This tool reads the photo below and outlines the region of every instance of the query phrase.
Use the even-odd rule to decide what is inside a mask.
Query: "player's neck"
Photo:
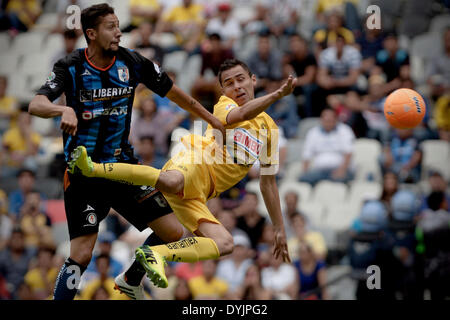
[[[96,67],[100,69],[102,69],[106,68],[111,65],[114,61],[115,60],[115,56],[108,55],[100,48],[96,46],[92,45],[90,45],[87,49],[85,53],[86,53],[86,57],[91,64]]]

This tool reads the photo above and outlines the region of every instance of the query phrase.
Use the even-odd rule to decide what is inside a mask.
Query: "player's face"
[[[116,15],[112,14],[103,17],[101,24],[100,22],[97,32],[97,41],[102,49],[106,51],[118,51],[119,47],[120,38],[122,34],[119,28],[119,21]]]
[[[221,74],[222,82],[222,87],[224,95],[232,99],[240,106],[253,99],[254,99],[254,87],[256,83],[256,78],[254,75],[250,76],[246,70],[242,66],[238,65],[225,71]]]

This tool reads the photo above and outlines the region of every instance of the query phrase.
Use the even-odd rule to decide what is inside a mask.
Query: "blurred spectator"
[[[40,1],[36,0],[10,0],[6,2],[6,6],[0,13],[0,31],[5,30],[9,30],[14,34],[18,32],[23,32],[27,31],[32,28],[35,23],[40,15],[42,10]]]
[[[399,187],[399,182],[398,177],[395,173],[391,171],[386,171],[383,176],[382,189],[380,200],[386,207],[389,213],[391,210],[390,211],[391,204],[391,200],[394,194],[398,191]]]
[[[4,155],[6,159],[6,165],[13,171],[21,166],[25,166],[31,169],[37,169],[37,165],[35,157],[37,155],[41,141],[41,137],[38,133],[34,131],[31,125],[31,116],[24,107],[22,108],[17,120],[17,126],[11,128],[3,134],[2,143],[3,149],[5,153]]]
[[[223,299],[226,295],[228,290],[228,286],[227,282],[216,277],[217,260],[206,260],[202,261],[203,269],[203,274],[199,276],[190,279],[188,283],[189,288],[192,293],[193,299],[198,300],[214,300]]]
[[[295,214],[290,217],[289,221],[292,226],[294,231],[294,235],[288,238],[288,248],[291,260],[296,260],[299,256],[300,249],[301,243],[306,241],[311,248],[313,254],[316,260],[321,261],[325,261],[327,254],[327,246],[325,240],[323,236],[320,232],[312,230],[307,224],[307,221],[305,216],[301,214]]]
[[[52,247],[42,246],[38,248],[37,257],[37,261],[35,266],[29,270],[25,276],[25,282],[30,288],[35,298],[41,300],[47,299],[51,299],[52,294],[55,281],[58,274],[58,270],[53,264],[53,259],[55,251]]]
[[[136,147],[137,151],[137,155],[139,159],[140,164],[154,167],[160,169],[164,166],[166,160],[165,157],[157,156],[155,155],[154,138],[151,136],[141,136]]]
[[[241,22],[245,34],[254,34],[265,33],[271,31],[269,30],[270,20],[269,22],[270,7],[260,2],[258,2],[253,6],[254,12],[253,16],[249,19],[245,21]]]
[[[35,191],[32,191],[26,194],[24,203],[20,210],[19,223],[25,235],[25,244],[27,247],[54,246],[51,228],[51,222],[48,216],[42,211],[41,198],[39,192]]]
[[[94,295],[98,288],[101,287],[105,288],[108,293],[111,300],[130,300],[130,298],[124,294],[120,294],[118,290],[114,290],[115,287],[114,278],[110,276],[110,256],[106,254],[100,254],[95,260],[96,269],[98,270],[98,276],[87,283],[86,284],[81,292],[80,296],[82,300],[93,300]]]
[[[434,118],[438,130],[439,138],[442,140],[450,142],[450,93],[442,96],[436,101],[434,111]]]
[[[170,128],[166,125],[167,119],[157,113],[156,104],[154,98],[151,96],[143,100],[140,106],[140,117],[133,118],[130,136],[130,140],[133,145],[138,145],[140,138],[144,136],[152,136],[155,148],[155,157],[166,157],[168,150],[168,140],[170,132],[169,131]]]
[[[98,237],[97,244],[98,245],[96,254],[94,254],[84,274],[83,273],[83,278],[88,281],[99,276],[103,270],[98,269],[97,259],[103,256],[108,256],[108,268],[107,273],[109,277],[113,279],[123,271],[123,264],[111,256],[111,251],[113,243],[116,238],[114,234],[109,231],[99,233]]]
[[[9,213],[13,219],[18,220],[21,208],[25,202],[26,196],[35,189],[36,177],[36,173],[31,170],[23,168],[18,172],[16,176],[19,189],[12,191],[9,196]]]
[[[299,299],[313,300],[318,299],[328,300],[329,298],[326,287],[325,287],[327,279],[325,262],[317,258],[317,255],[314,250],[312,243],[308,239],[300,242],[298,247],[299,253],[298,252],[299,259],[294,262],[294,265],[297,271],[298,277],[298,295]]]
[[[151,42],[150,39],[152,35],[153,31],[154,25],[147,21],[140,23],[135,33],[133,33],[131,43],[129,47],[134,49],[146,58],[155,62],[160,66],[164,65],[163,64],[164,54],[164,49],[158,45]]]
[[[103,286],[99,286],[94,292],[92,295],[92,298],[89,300],[110,300],[110,295],[107,289]]]
[[[450,297],[450,272],[449,268],[450,264],[450,218],[449,205],[446,200],[444,193],[437,191],[430,194],[427,201],[429,209],[423,212],[418,222],[416,232],[419,244],[417,248],[418,252],[424,256],[424,271],[426,286],[429,289],[432,300],[442,300]]]
[[[386,81],[385,77],[379,74],[374,74],[368,77],[368,90],[367,94],[363,95],[360,100],[358,99],[351,100],[348,108],[353,111],[360,111],[367,125],[367,131],[365,134],[369,139],[385,140],[388,138],[390,129],[391,128],[386,119],[384,113],[384,104],[386,97],[383,92]]]
[[[129,0],[129,5],[131,20],[130,26],[124,29],[123,32],[129,32],[136,28],[140,28],[142,24],[147,23],[155,24],[159,19],[162,12],[162,7],[160,1],[156,0]]]
[[[220,222],[233,236],[238,234],[247,237],[247,233],[244,231],[236,227],[237,223],[237,220],[234,212],[230,210],[220,210],[216,215],[216,217]]]
[[[63,31],[64,47],[52,57],[50,64],[53,65],[59,60],[63,58],[74,51],[76,48],[77,41],[79,36],[75,30],[71,30],[67,29]]]
[[[7,247],[0,252],[0,275],[4,277],[8,285],[9,291],[14,299],[17,299],[18,290],[20,285],[23,281],[25,274],[27,273],[30,261],[35,257],[36,251],[34,248],[27,248],[25,245],[25,234],[19,227],[13,228],[13,230]]]
[[[256,249],[257,244],[262,235],[264,226],[267,219],[261,215],[258,211],[258,199],[257,194],[252,192],[248,192],[244,197],[240,205],[232,210],[237,218],[237,222],[236,226],[247,234],[250,240],[250,244],[253,249]]]
[[[199,47],[205,22],[203,16],[203,6],[195,2],[195,0],[183,0],[181,5],[174,6],[171,10],[164,15],[157,25],[155,32],[157,33],[164,32],[172,32],[175,34],[177,41],[177,45],[167,50],[168,51],[184,50],[191,54],[199,53]]]
[[[233,47],[236,41],[240,40],[242,36],[242,32],[241,27],[239,21],[235,18],[230,15],[233,9],[231,4],[228,2],[223,2],[218,5],[217,10],[217,16],[211,19],[208,23],[205,30],[206,34],[210,35],[214,34],[218,34],[223,41],[223,47],[226,49],[233,50]]]
[[[413,135],[413,129],[395,129],[391,139],[385,143],[381,160],[383,170],[389,170],[398,175],[400,183],[414,183],[420,180],[420,165],[422,157],[422,152],[419,147],[419,142]]]
[[[389,269],[395,276],[395,288],[397,295],[400,294],[402,300],[418,300],[423,299],[423,285],[422,276],[423,270],[416,254],[416,247],[417,243],[415,233],[415,222],[419,209],[419,201],[414,193],[408,190],[400,190],[392,197],[391,204],[391,217],[387,231],[394,241],[392,250],[394,258],[393,263]]]
[[[426,71],[427,81],[430,87],[431,92],[431,96],[434,100],[446,93],[448,94],[450,89],[450,27],[447,27],[444,32],[443,37],[443,50],[438,55],[427,61],[427,69]]]
[[[360,26],[359,18],[357,10],[355,6],[358,4],[359,0],[318,0],[316,8],[316,17],[317,21],[324,23],[326,21],[326,17],[333,13],[336,13],[343,17],[343,13],[345,16],[346,24],[350,30],[359,30]]]
[[[268,82],[282,79],[282,59],[281,54],[276,48],[272,48],[270,34],[267,32],[263,32],[259,34],[257,51],[251,54],[248,63],[249,68],[256,77],[257,81],[255,88],[255,95],[259,93],[264,88],[265,88]]]
[[[335,45],[338,37],[339,36],[343,37],[346,43],[350,45],[355,42],[353,34],[351,31],[343,26],[344,25],[343,16],[337,11],[333,11],[328,13],[326,17],[326,28],[316,31],[313,36],[314,41],[317,45],[316,50],[316,54],[319,54],[321,50],[323,50],[331,46]]]
[[[293,0],[280,0],[275,2],[271,1],[265,1],[266,5],[269,8],[267,20],[268,27],[271,33],[278,37],[285,35],[289,35],[295,33],[297,30],[298,24],[300,21],[300,13],[302,5],[301,1]]]
[[[172,132],[175,128],[179,126],[189,130],[190,126],[189,113],[183,109],[166,97],[162,97],[158,95],[153,95],[153,97],[157,107],[157,112],[160,117],[165,120],[165,124],[167,132]],[[166,71],[171,80],[175,83],[177,81],[175,72],[170,71]]]
[[[2,135],[5,131],[9,129],[11,125],[15,125],[11,122],[15,121],[14,116],[17,111],[17,101],[15,97],[6,94],[8,85],[8,79],[5,75],[0,75],[0,135]]]
[[[422,200],[421,211],[428,209],[430,209],[428,205],[428,200],[430,195],[434,192],[443,192],[448,205],[449,203],[450,205],[450,194],[447,190],[447,183],[442,175],[439,171],[433,170],[435,171],[431,172],[428,178],[429,192],[426,196],[424,196]]]
[[[270,266],[262,269],[261,274],[262,283],[263,287],[271,292],[272,297],[278,300],[291,300],[295,299],[297,295],[298,285],[295,268],[292,264],[286,263],[282,261],[281,257],[276,258],[272,253],[270,261]],[[272,252],[272,249],[269,250]]]
[[[11,298],[11,296],[8,290],[7,284],[5,279],[1,274],[0,277],[0,300],[10,300]]]
[[[335,43],[331,46],[321,52],[319,58],[319,69],[317,77],[317,83],[321,89],[328,105],[337,110],[342,120],[347,120],[350,116],[346,114],[348,107],[354,105],[353,101],[359,98],[357,91],[357,80],[360,74],[361,66],[361,54],[357,49],[349,45],[343,36],[337,34]]]
[[[359,217],[355,222],[352,228],[353,232],[348,247],[348,254],[352,271],[352,278],[357,280],[356,300],[391,300],[395,299],[394,285],[395,281],[393,274],[389,268],[392,264],[394,259],[392,253],[393,242],[391,237],[386,236],[385,231],[388,225],[388,214],[384,205],[379,201],[366,201],[363,206]],[[370,265],[375,265],[379,267],[382,272],[380,279],[380,289],[374,290],[370,290],[367,285],[367,279],[369,275],[366,270]]]
[[[273,296],[270,290],[264,288],[262,284],[261,271],[256,264],[251,264],[248,268],[246,272],[244,282],[239,288],[236,292],[234,298],[241,300],[272,300]]]
[[[383,44],[384,36],[381,30],[376,28],[371,29],[367,28],[367,24],[364,24],[365,26],[364,32],[359,35],[356,39],[356,46],[359,50],[361,52],[362,60],[361,68],[363,73],[369,75],[376,62],[376,57],[379,51],[383,50]]]
[[[234,247],[233,251],[230,255],[223,259],[218,263],[216,274],[217,277],[227,282],[229,287],[229,291],[232,296],[244,282],[246,272],[249,267],[252,263],[252,260],[250,258],[250,242],[248,238],[242,235],[234,235],[233,237]]]
[[[404,86],[404,81],[410,81],[410,75],[409,56],[407,52],[399,47],[397,35],[393,32],[387,33],[383,41],[383,47],[384,49],[378,52],[376,58],[376,65],[377,67],[372,70],[372,74],[383,74],[386,79],[386,83],[383,87],[382,94],[386,95],[395,90]]]
[[[180,278],[179,278],[176,285],[174,293],[174,300],[188,301],[193,299],[193,298],[192,294],[188,285],[188,281],[186,279]]]
[[[199,260],[198,262],[192,263],[186,263],[180,262],[176,264],[175,269],[175,275],[176,275],[178,279],[183,279],[187,281],[188,281],[193,278],[196,277],[203,275],[203,266],[202,264]]]
[[[220,65],[226,60],[233,58],[233,54],[231,50],[223,46],[221,37],[218,33],[214,33],[208,36],[208,40],[203,45],[201,54],[202,58],[202,64],[199,77],[195,81],[191,89],[192,96],[199,101],[204,101],[205,97],[209,97],[208,104],[213,105],[217,102],[221,95],[222,91],[219,83],[217,77]]]
[[[299,118],[297,110],[297,103],[295,97],[292,95],[287,95],[280,99],[275,102],[267,108],[265,112],[276,122],[277,126],[283,130],[283,134],[287,139],[294,138],[296,135],[298,130]],[[281,81],[275,80],[267,82],[264,89],[258,96],[269,94],[275,91],[282,85]]]
[[[287,239],[288,239],[295,235],[295,233],[293,225],[291,219],[296,215],[301,214],[298,210],[299,194],[292,190],[290,190],[285,193],[284,200],[285,209],[282,211],[283,217]]]
[[[13,222],[10,216],[8,215],[7,210],[7,199],[6,195],[0,188],[0,250],[3,250],[7,244],[9,239],[10,238],[13,227]]]
[[[303,174],[300,178],[300,181],[307,182],[314,185],[321,180],[329,180],[341,182],[347,182],[352,178],[353,174],[350,167],[353,145],[355,137],[350,127],[345,124],[338,122],[336,111],[332,109],[326,109],[322,111],[320,119],[321,124],[311,129],[307,134],[303,151]]]
[[[296,97],[300,96],[304,96],[304,103],[300,104],[302,105],[301,114],[307,117],[313,116],[313,112],[312,95],[313,91],[316,87],[315,80],[317,69],[317,63],[315,57],[309,51],[307,42],[303,37],[298,34],[292,34],[289,39],[289,52],[284,58],[284,65],[283,69],[285,78],[290,74],[294,74],[297,78],[296,89],[295,87],[294,94]]]

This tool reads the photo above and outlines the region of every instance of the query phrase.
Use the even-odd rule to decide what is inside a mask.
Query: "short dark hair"
[[[64,31],[63,35],[65,39],[77,39],[78,37],[77,32],[76,34],[75,30],[71,29],[68,29]]]
[[[100,18],[101,18],[109,14],[114,14],[114,9],[106,3],[101,4],[93,5],[83,10],[81,14],[81,19],[82,29],[87,43],[89,44],[90,41],[87,35],[87,29],[96,29],[101,22]]]
[[[221,34],[215,33],[211,33],[210,35],[209,33],[208,39],[210,40],[214,40],[221,41],[222,39],[220,35]]]
[[[445,198],[445,196],[444,192],[440,191],[434,191],[428,196],[427,203],[428,206],[431,210],[436,211],[440,209],[443,202]]]
[[[249,68],[243,61],[236,59],[227,59],[220,65],[218,73],[218,79],[221,86],[222,86],[222,82],[221,75],[224,71],[228,70],[237,66],[241,66],[245,71],[247,71],[250,77],[253,75]]]

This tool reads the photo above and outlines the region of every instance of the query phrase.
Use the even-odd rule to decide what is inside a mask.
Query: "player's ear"
[[[255,74],[252,74],[251,78],[254,88],[256,86],[257,80]]]
[[[96,39],[97,33],[95,29],[91,28],[87,29],[86,28],[86,33],[89,39],[92,41]]]

